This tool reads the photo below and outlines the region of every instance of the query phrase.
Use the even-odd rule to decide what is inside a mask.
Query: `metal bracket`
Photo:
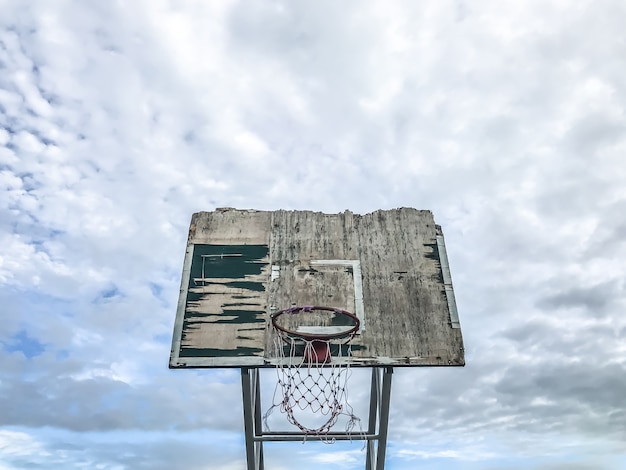
[[[457,308],[452,282],[449,263],[444,239],[443,235],[437,235],[436,239],[439,254],[442,273],[450,316],[451,327],[456,329],[460,328],[459,318]]]
[[[388,429],[391,388],[391,383],[393,367],[373,367],[372,372],[368,425],[367,432],[349,434],[338,432],[327,433],[327,437],[337,440],[367,440],[366,470],[384,470]],[[305,441],[305,435],[300,432],[264,432],[262,428],[259,368],[241,368],[243,407],[247,470],[264,470],[263,451],[263,442],[278,442]],[[306,440],[323,440],[320,436],[306,436]]]

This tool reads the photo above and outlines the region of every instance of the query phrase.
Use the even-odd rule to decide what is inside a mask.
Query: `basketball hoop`
[[[324,442],[332,443],[335,439],[327,439],[328,434],[341,415],[347,416],[346,433],[350,433],[360,420],[354,415],[347,396],[347,382],[350,375],[349,362],[342,359],[352,355],[350,343],[358,331],[360,324],[358,317],[352,313],[338,308],[318,306],[298,306],[279,311],[271,315],[271,324],[276,334],[274,344],[276,355],[279,359],[276,367],[278,380],[273,399],[272,405],[264,415],[264,422],[267,429],[267,419],[276,406],[287,416],[287,420],[301,430],[305,437],[312,435],[320,437]],[[315,314],[316,312],[335,317],[342,317],[352,324],[341,327],[305,327],[301,326],[294,329],[280,324],[279,317],[303,314]],[[299,410],[304,413],[308,411],[328,418],[323,424],[309,425],[302,424],[303,417],[296,416]]]
[[[279,337],[288,344],[294,341],[304,343],[304,357],[307,363],[331,363],[330,344],[332,340],[346,340],[343,344],[348,344],[357,332],[360,326],[360,321],[357,316],[350,312],[337,308],[317,306],[301,306],[297,307],[293,307],[277,312],[271,316],[271,322]],[[334,332],[327,332],[321,331],[316,333],[312,333],[304,331],[294,331],[280,325],[278,322],[279,317],[286,314],[292,315],[300,313],[311,313],[316,311],[325,312],[332,312],[336,315],[344,316],[353,322],[353,326],[342,331]]]

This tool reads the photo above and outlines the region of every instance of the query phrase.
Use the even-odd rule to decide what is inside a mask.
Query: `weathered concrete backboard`
[[[307,211],[264,211],[229,209],[195,213],[191,221],[172,345],[171,368],[216,367],[269,367],[276,364],[273,332],[269,314],[292,306],[317,305],[340,308],[355,313],[361,321],[360,331],[352,341],[352,357],[348,360],[352,366],[464,366],[463,343],[441,228],[435,224],[432,213],[408,208],[378,211],[364,215],[350,213],[329,214]]]

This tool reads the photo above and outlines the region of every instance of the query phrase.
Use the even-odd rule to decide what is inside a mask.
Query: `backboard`
[[[352,341],[352,356],[343,358],[353,366],[464,366],[464,350],[442,231],[435,223],[431,212],[407,208],[376,211],[362,216],[354,213],[326,214],[309,211],[257,211],[226,208],[210,212],[198,212],[192,217],[184,265],[170,360],[170,368],[221,367],[273,367],[278,363],[272,349],[274,331],[270,326],[270,314],[293,306],[314,305],[334,307],[354,313],[360,319],[360,329]],[[317,327],[331,331],[338,326],[330,322]]]

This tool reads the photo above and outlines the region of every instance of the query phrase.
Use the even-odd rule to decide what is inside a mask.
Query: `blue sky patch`
[[[155,297],[160,298],[163,288],[162,286],[158,284],[153,282],[149,282],[149,286],[152,293]]]
[[[21,351],[28,359],[30,359],[43,353],[45,349],[44,345],[34,338],[28,335],[28,334],[25,330],[21,330],[6,342],[3,343],[4,350],[10,353]]]
[[[99,295],[99,299],[109,300],[115,297],[120,296],[121,296],[121,292],[116,285],[112,285],[106,289],[102,290]]]

